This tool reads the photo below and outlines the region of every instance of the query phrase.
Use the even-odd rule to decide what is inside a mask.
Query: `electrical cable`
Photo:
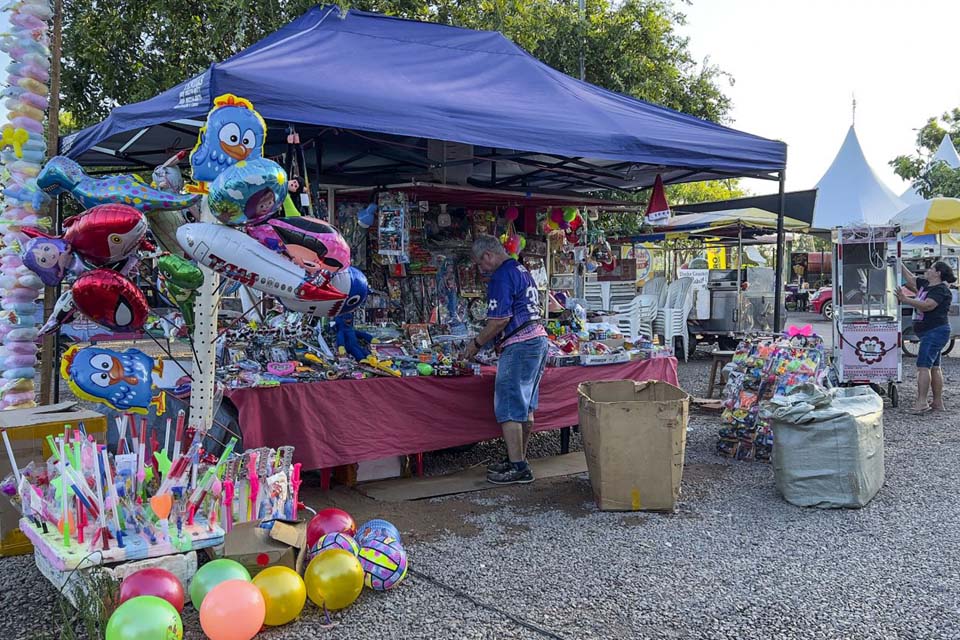
[[[510,613],[502,609],[486,604],[462,590],[442,582],[436,578],[415,570],[409,568],[408,572],[414,576],[441,588],[457,596],[470,602],[479,608],[498,614],[510,620],[518,625],[543,636],[555,640],[566,640],[565,638],[551,631]]]

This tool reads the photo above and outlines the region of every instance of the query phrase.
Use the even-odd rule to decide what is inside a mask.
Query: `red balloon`
[[[94,265],[101,266],[118,263],[133,254],[144,240],[148,227],[146,219],[142,213],[131,206],[119,204],[105,204],[93,207],[79,216],[67,219],[63,224],[68,227],[63,236],[64,241],[69,242],[74,252]]]
[[[352,536],[356,535],[357,525],[353,518],[345,511],[335,508],[328,508],[320,511],[312,518],[308,525],[306,541],[309,549],[323,536],[332,533],[344,533]]]
[[[96,269],[83,274],[76,280],[71,289],[75,306],[82,313],[98,324],[115,331],[138,331],[143,328],[148,314],[148,307],[144,294],[132,281],[115,271],[107,269]]]
[[[179,579],[173,573],[161,568],[147,568],[138,571],[125,578],[120,585],[118,605],[123,603],[135,597],[148,595],[158,597],[170,603],[179,612],[183,611],[185,599],[185,594],[183,586]]]

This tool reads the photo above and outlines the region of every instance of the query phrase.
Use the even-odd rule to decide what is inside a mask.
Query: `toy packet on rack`
[[[721,420],[725,426],[718,431],[717,455],[743,460],[770,461],[773,444],[773,434],[768,424],[760,415],[760,404],[777,396],[788,394],[799,385],[811,382],[819,384],[825,380],[826,364],[822,338],[811,332],[792,330],[777,338],[755,338],[742,341],[733,355],[723,395],[723,409]]]

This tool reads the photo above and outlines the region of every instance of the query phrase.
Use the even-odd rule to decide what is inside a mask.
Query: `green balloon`
[[[433,374],[433,367],[428,363],[418,363],[417,368],[418,374],[422,376],[429,376]]]
[[[161,274],[171,283],[181,288],[189,290],[197,289],[203,282],[204,276],[200,269],[193,263],[179,256],[170,254],[158,258],[158,268]]]
[[[202,566],[194,576],[190,584],[189,593],[194,608],[199,611],[203,600],[209,591],[221,583],[228,580],[242,580],[250,582],[252,578],[246,568],[236,561],[228,559],[217,559]]]
[[[106,630],[106,640],[183,640],[183,627],[181,618],[174,606],[162,598],[147,595],[133,598],[120,605],[110,617]]]
[[[577,208],[572,207],[568,207],[563,210],[563,219],[567,222],[572,222],[576,219],[578,212]]]

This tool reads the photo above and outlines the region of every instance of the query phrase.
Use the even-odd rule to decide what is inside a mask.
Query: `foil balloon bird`
[[[61,373],[76,396],[87,401],[103,403],[115,410],[146,414],[151,404],[157,405],[158,414],[163,413],[164,394],[155,389],[154,376],[162,377],[164,361],[157,361],[141,351],[134,349],[119,352],[97,347],[82,347],[73,344],[66,352],[61,363]]]
[[[206,124],[200,130],[197,142],[190,155],[190,162],[194,181],[201,183],[210,183],[224,171],[240,162],[248,162],[262,157],[262,149],[266,136],[266,123],[249,100],[225,93],[214,100],[214,106],[208,114]],[[206,192],[202,188],[197,192]]]
[[[89,177],[76,162],[63,156],[56,156],[48,161],[37,177],[37,184],[47,195],[70,194],[86,208],[104,204],[124,204],[132,207],[143,213],[155,211],[178,210],[188,208],[199,201],[199,196],[168,193],[152,188],[135,175],[118,175],[101,178]]]

